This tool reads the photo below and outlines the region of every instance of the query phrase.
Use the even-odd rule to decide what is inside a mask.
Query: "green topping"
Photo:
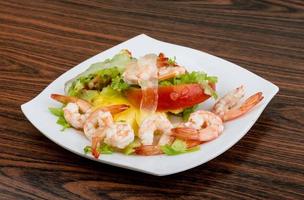
[[[61,108],[54,108],[50,107],[49,110],[52,114],[58,117],[63,116],[64,112],[63,114],[63,109]]]
[[[98,151],[102,154],[112,154],[113,152],[114,151],[112,147],[107,144],[103,143],[99,148]]]
[[[140,147],[141,145],[140,141],[138,140],[140,139],[136,139],[126,147],[123,151],[124,154],[129,155],[135,152],[135,148]]]
[[[188,121],[190,114],[194,112],[196,110],[197,106],[198,105],[194,105],[194,106],[184,109],[181,114],[184,121]]]
[[[123,49],[121,52],[115,55],[112,59],[108,59],[104,61],[93,64],[89,67],[89,69],[77,76],[77,77],[66,83],[65,87],[65,91],[67,92],[69,96],[77,96],[81,95],[81,90],[96,90],[101,91],[103,87],[105,87],[111,84],[112,80],[118,76],[120,77],[126,66],[129,62],[133,60],[128,51]]]
[[[102,69],[96,72],[85,77],[81,77],[76,80],[72,85],[69,90],[69,95],[71,96],[75,96],[79,97],[85,88],[86,89],[96,90],[100,90],[110,84],[111,84],[112,80],[113,79],[120,75],[120,73],[121,73],[117,67],[113,67],[113,68]]]
[[[168,64],[171,65],[175,65],[176,63],[176,57],[174,56],[173,58],[169,58],[168,60]]]
[[[129,88],[131,86],[125,82],[124,81],[122,77],[120,76],[118,76],[114,78],[113,77],[111,85],[112,89],[113,89],[119,92],[123,91]]]
[[[196,151],[200,149],[200,147],[198,146],[191,148],[187,149],[187,145],[186,142],[182,141],[183,140],[176,139],[171,145],[167,145],[161,146],[161,150],[167,155],[176,155],[186,153],[192,152]]]
[[[87,101],[92,103],[95,97],[96,98],[99,94],[99,92],[95,90],[82,90],[80,94],[79,93],[79,98]]]
[[[86,146],[84,149],[84,153],[87,154],[92,152],[92,147],[90,146]]]
[[[63,110],[63,108],[51,108],[50,106],[49,110],[52,114],[58,117],[57,121],[56,123],[62,126],[61,132],[62,130],[63,132],[66,128],[70,128],[71,127],[69,123],[65,120]]]
[[[204,93],[211,96],[215,99],[219,98],[218,97],[217,93],[211,88],[209,84],[205,83],[201,83],[201,85],[204,89]]]
[[[217,77],[213,76],[207,76],[207,74],[203,72],[193,72],[189,73],[183,74],[168,80],[160,81],[159,84],[161,86],[166,86],[184,84],[190,84],[195,83],[202,84],[200,85],[204,88],[204,92],[209,95],[214,96],[212,97],[217,98],[217,95],[215,91],[211,88],[209,84],[215,84],[217,81]]]
[[[97,150],[99,153],[104,154],[112,154],[114,150],[113,149],[112,147],[107,144],[103,143]],[[91,146],[87,146],[84,148],[84,152],[85,154],[92,153],[92,148]]]
[[[112,154],[114,150],[113,149],[112,147],[107,144],[103,143],[97,150],[99,153],[104,154]],[[92,147],[90,146],[86,146],[84,149],[84,153],[87,154],[92,153]]]

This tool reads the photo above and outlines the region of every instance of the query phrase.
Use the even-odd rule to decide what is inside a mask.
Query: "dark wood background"
[[[304,199],[304,134],[303,130],[304,106],[304,0],[220,0],[198,1],[139,1],[35,0],[2,0],[0,4],[0,171],[0,199],[126,199],[130,200],[149,199],[219,199]],[[20,105],[33,98],[58,76],[82,61],[117,44],[141,33],[145,33],[160,40],[187,46],[213,54],[238,64],[267,79],[280,87],[280,92],[271,102],[257,122],[245,137],[227,152],[206,164],[178,174],[164,177],[152,176],[93,162],[75,155],[54,144],[35,129],[21,112]]]

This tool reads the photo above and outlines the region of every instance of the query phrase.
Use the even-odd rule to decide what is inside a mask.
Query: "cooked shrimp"
[[[107,136],[107,132],[108,132],[115,127],[114,121],[112,115],[123,111],[130,107],[129,106],[124,104],[120,104],[122,105],[114,105],[106,107],[99,108],[90,114],[83,126],[84,133],[87,138],[92,141],[92,153],[95,158],[98,158],[100,154],[97,150],[100,145],[101,141]]]
[[[137,147],[135,150],[135,154],[149,156],[154,155],[158,155],[163,154],[163,153],[159,145],[142,145],[144,146]]]
[[[67,96],[56,94],[52,94],[51,97],[52,98],[62,103],[67,104],[63,109],[64,115],[64,117],[69,124],[73,127],[77,129],[82,129],[84,124],[88,116],[91,112],[91,104],[88,102],[84,100],[75,97]]]
[[[176,76],[186,73],[186,69],[184,67],[174,64],[172,65],[168,64],[168,57],[166,61],[160,61],[155,54],[148,54],[143,57],[140,58],[137,62],[135,61],[132,62],[127,65],[126,69],[123,75],[124,79],[124,81],[130,84],[140,84],[140,82],[139,81],[156,79],[163,80],[175,77]]]
[[[157,59],[158,74],[158,78],[159,80],[163,80],[175,77],[179,75],[184,74],[186,73],[186,69],[184,67],[180,66],[174,61],[170,61],[168,57],[167,57],[162,53],[160,53]]]
[[[171,130],[173,126],[169,120],[163,115],[159,114],[155,114],[146,118],[142,123],[139,129],[139,138],[141,139],[141,143],[144,144],[140,147],[136,148],[136,154],[145,155],[153,155],[162,154],[162,152],[160,148],[160,146],[172,143],[173,139],[174,139],[171,135]],[[156,137],[155,137],[154,133],[160,133],[161,135],[156,143],[156,145],[154,141]]]
[[[59,94],[51,94],[51,98],[53,98],[55,100],[64,104],[73,103],[75,103],[80,106],[83,111],[85,112],[91,108],[92,107],[90,103],[82,99],[77,98],[77,97],[61,95]]]
[[[153,114],[155,115],[151,115],[144,119],[139,128],[139,132],[138,133],[140,138],[143,145],[152,145],[154,140],[154,136],[155,132],[161,132],[162,134],[161,138],[159,139],[160,143],[164,143],[167,142],[169,137],[171,133],[171,130],[173,127],[171,123],[164,115],[158,114]]]
[[[144,145],[135,149],[135,153],[139,155],[151,156],[152,155],[158,155],[163,154],[162,150],[161,149],[161,145]],[[199,145],[203,143],[201,141],[191,140],[185,140],[187,147],[187,148],[191,148]],[[167,144],[171,144],[173,142],[174,138],[172,136],[171,139]]]
[[[132,128],[129,124],[124,124],[118,123],[106,130],[106,137],[104,141],[107,144],[111,146],[116,147],[120,149],[122,149],[124,148],[132,142],[133,142],[134,138],[134,132]]]
[[[99,108],[95,110],[95,111],[91,113],[84,124],[83,129],[86,136],[91,141],[93,137],[96,133],[103,132],[105,127],[106,128],[114,125],[112,114],[116,114],[125,110],[129,108],[129,106],[124,104],[119,104],[121,105],[115,105],[104,107]]]
[[[170,59],[163,54],[165,53],[161,53],[158,55],[157,62],[157,67],[161,68],[159,67],[174,66],[179,66],[174,60],[172,63],[172,59],[170,62]]]
[[[114,121],[112,116],[111,113],[102,109],[98,109],[91,114],[85,123],[83,128],[84,132],[84,133],[89,140],[93,140],[91,139],[96,135],[103,135],[106,127],[107,128],[113,126],[114,126]]]
[[[123,74],[124,80],[126,82],[129,84],[137,84],[141,83],[138,81],[142,81],[147,80],[145,81],[156,79],[157,81],[157,68],[156,64],[157,56],[154,54],[148,54],[135,61],[131,62],[127,65],[125,70]]]
[[[236,118],[246,113],[252,108],[260,102],[263,98],[262,92],[259,92],[255,94],[248,98],[245,102],[240,105],[240,101],[244,95],[245,91],[244,86],[240,86],[227,94],[220,99],[218,101],[214,106],[211,111],[219,116],[220,116],[223,121],[228,121]]]
[[[167,67],[163,67],[159,68],[158,73],[158,79],[161,80],[165,80],[171,78],[173,78],[179,75],[184,74],[186,73],[186,69],[183,67],[179,66],[173,67],[175,66],[169,66]]]
[[[224,127],[222,121],[218,116],[211,112],[207,111],[200,110],[191,114],[189,118],[189,121],[180,125],[181,126],[173,129],[172,130],[172,135],[178,138],[185,140],[191,140],[204,142],[212,140],[218,137],[223,131]]]
[[[100,148],[101,142],[105,138],[106,134],[106,130],[109,128],[107,127],[99,127],[95,132],[93,136],[92,137],[92,146],[91,144],[92,150],[92,155],[96,158],[98,158],[100,154],[100,152],[98,150],[99,146]]]

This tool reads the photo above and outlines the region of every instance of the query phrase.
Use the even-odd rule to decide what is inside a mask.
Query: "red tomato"
[[[182,109],[193,106],[206,100],[210,97],[210,95],[206,95],[200,85],[201,84],[180,84],[182,85],[168,86],[160,86],[158,89],[158,104],[157,111],[165,111]],[[141,89],[137,89],[133,88],[126,91],[126,95],[129,101],[135,106],[139,107],[142,96],[142,92]],[[215,84],[210,86],[215,89]]]

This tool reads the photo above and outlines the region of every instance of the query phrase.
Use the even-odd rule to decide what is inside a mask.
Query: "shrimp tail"
[[[166,73],[158,76],[158,79],[161,80],[159,81],[164,80],[176,77],[178,74],[179,73],[173,72],[169,72],[171,73]]]
[[[163,154],[162,150],[161,150],[160,146],[154,145],[144,145],[142,146],[141,146],[135,149],[135,153],[139,155],[151,156],[152,155],[158,155]]]
[[[226,112],[224,116],[222,117],[223,121],[227,121],[232,120],[239,117],[244,114],[246,113],[256,105],[260,102],[261,102],[264,97],[263,96],[262,92],[259,92],[251,96],[238,108],[229,110],[230,111]]]
[[[112,115],[115,114],[122,112],[128,109],[129,107],[130,109],[130,106],[126,104],[117,104],[119,105],[114,105],[103,107],[100,109],[104,111],[109,111]]]
[[[98,149],[100,145],[100,137],[93,137],[92,140],[92,155],[97,159],[98,159],[100,155],[100,151],[99,153]]]
[[[64,104],[71,103],[76,103],[78,99],[76,97],[68,96],[57,94],[51,94],[51,98],[59,102]]]
[[[198,141],[200,140],[199,131],[195,129],[186,127],[179,127],[171,129],[172,133],[172,137],[173,136],[180,139],[185,140],[191,140]]]
[[[187,148],[192,148],[199,145],[203,143],[202,141],[192,140],[187,140],[185,141],[187,145]]]
[[[88,101],[75,97],[71,96],[67,96],[58,94],[51,94],[51,98],[61,103],[65,104],[72,103],[76,103],[80,108],[83,112],[87,112],[92,106]]]

